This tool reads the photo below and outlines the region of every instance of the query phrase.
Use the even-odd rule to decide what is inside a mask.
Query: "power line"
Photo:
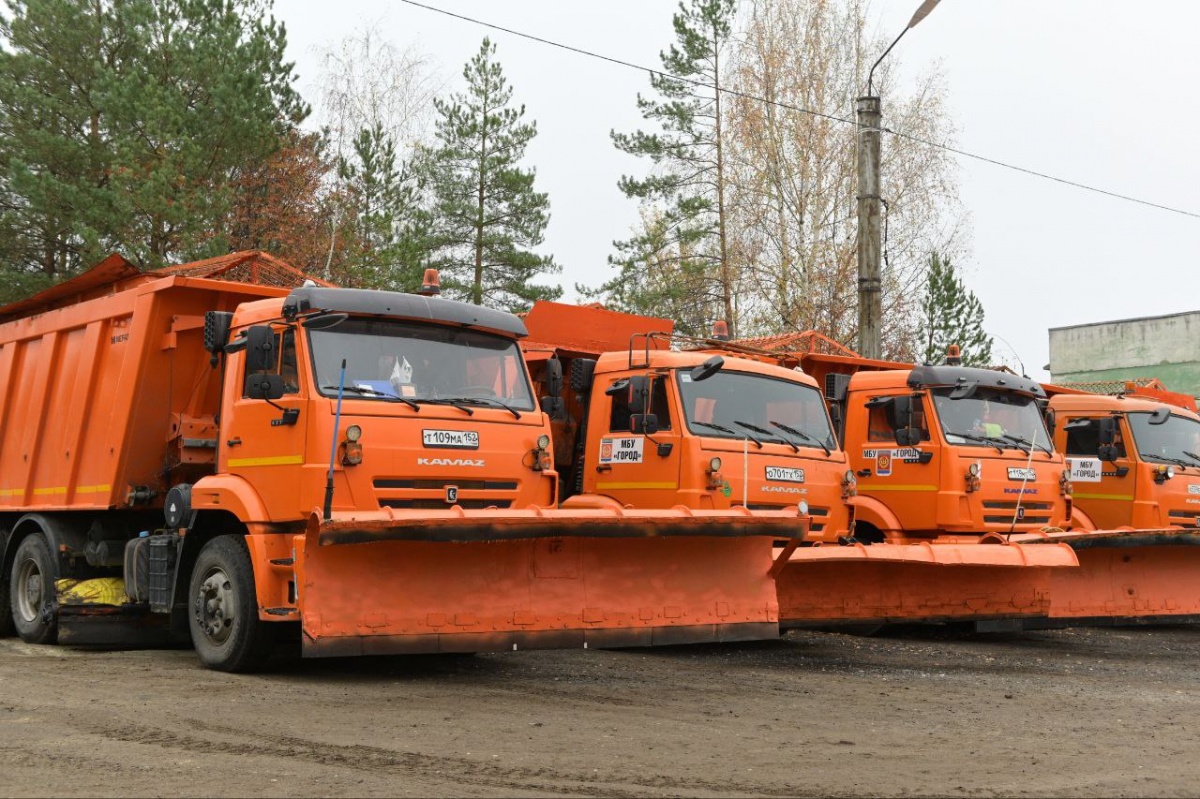
[[[570,52],[639,71],[661,75],[686,84],[812,116],[851,125],[856,124],[855,120],[837,116],[739,91],[718,87],[706,82],[675,75],[609,56],[544,38],[411,0],[399,0],[405,4]],[[1031,176],[1152,208],[1199,219],[1200,213],[1180,209],[1074,181],[977,154],[884,127],[881,131],[912,142]]]

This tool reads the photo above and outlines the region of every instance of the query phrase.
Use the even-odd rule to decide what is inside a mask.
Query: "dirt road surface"
[[[873,638],[801,631],[771,643],[613,651],[522,652],[493,655],[297,661],[262,676],[227,675],[200,669],[191,651],[85,652],[0,640],[0,794],[76,796],[785,796],[954,795],[1159,796],[1200,794],[1200,629],[1179,627],[1038,632],[1000,637],[912,631]]]

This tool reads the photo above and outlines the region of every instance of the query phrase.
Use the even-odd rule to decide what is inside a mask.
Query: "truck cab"
[[[1074,393],[1052,395],[1048,410],[1053,421],[1055,446],[1072,464],[1077,526],[1087,529],[1155,529],[1200,527],[1200,416],[1193,410],[1146,397]]]
[[[844,443],[850,464],[858,479],[855,537],[864,542],[895,541],[987,533],[1009,534],[1065,526],[1071,514],[1071,487],[1065,476],[1063,457],[1054,451],[1037,403],[1045,396],[1040,386],[1029,379],[995,371],[948,365],[856,372],[843,384],[844,398],[835,398],[844,409]]]
[[[546,507],[554,505],[556,478],[547,458],[537,456],[548,444],[549,425],[536,404],[517,339],[525,334],[522,322],[508,314],[432,297],[382,292],[314,287],[294,290],[285,298],[245,304],[224,318],[233,341],[223,393],[216,477],[199,480],[192,491],[196,508],[221,506],[223,493],[236,489],[251,493],[262,503],[261,520],[277,523],[306,519],[326,494],[331,461],[333,466],[332,510]]]
[[[647,348],[643,351],[608,352],[573,366],[571,406],[584,416],[577,433],[579,454],[567,483],[565,507],[603,500],[640,508],[670,508],[778,510],[797,507],[811,517],[808,541],[834,541],[849,534],[850,518],[846,498],[853,495],[855,482],[836,440],[827,410],[812,378],[797,370],[710,349],[687,351]]]

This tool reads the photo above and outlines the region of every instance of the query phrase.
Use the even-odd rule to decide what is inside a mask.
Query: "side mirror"
[[[902,395],[891,398],[892,400],[890,411],[893,418],[893,425],[897,430],[911,426],[913,409],[914,405],[912,396],[908,395]]]
[[[701,381],[710,377],[722,369],[724,364],[724,358],[718,355],[714,355],[690,371],[690,376],[693,381]]]
[[[556,357],[552,357],[545,362],[543,376],[543,382],[547,394],[553,397],[560,397],[563,390],[563,371],[561,361]]]
[[[914,427],[904,427],[896,429],[895,438],[897,445],[907,447],[915,446],[921,442],[921,434],[919,429]]]
[[[274,370],[278,360],[275,335],[268,324],[249,328],[246,337],[246,363],[245,368],[247,373]]]
[[[651,435],[655,434],[658,430],[658,422],[655,414],[633,414],[630,418],[630,428],[632,433]]]
[[[565,402],[561,397],[553,396],[544,396],[539,399],[540,408],[544,412],[552,419],[557,420],[563,418],[565,411]]]
[[[1115,462],[1118,457],[1118,451],[1116,446],[1112,444],[1103,444],[1098,446],[1097,455],[1100,460],[1107,462]]]
[[[284,394],[284,387],[283,378],[277,374],[264,373],[248,375],[246,379],[246,395],[253,399],[261,399],[272,400],[281,398]]]
[[[1103,417],[1098,420],[1098,443],[1101,445],[1111,445],[1115,443],[1116,437],[1116,419],[1112,417]]]
[[[629,395],[628,404],[632,415],[646,414],[650,403],[650,390],[651,382],[649,377],[642,375],[629,377]]]

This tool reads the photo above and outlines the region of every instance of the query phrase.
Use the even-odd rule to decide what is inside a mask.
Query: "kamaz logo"
[[[422,466],[458,466],[481,467],[485,467],[485,460],[481,459],[449,458],[417,458],[417,465]]]
[[[807,490],[808,489],[778,486],[764,486],[761,491],[772,493],[807,494]]]

